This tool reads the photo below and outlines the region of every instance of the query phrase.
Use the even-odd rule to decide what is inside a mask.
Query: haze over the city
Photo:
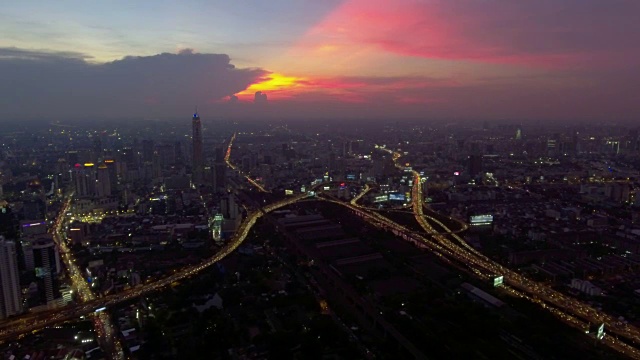
[[[266,2],[240,1],[127,2],[122,1],[99,3],[34,1],[5,3],[0,13],[0,120],[41,119],[137,118],[144,119],[185,117],[196,104],[205,117],[329,118],[444,119],[519,121],[569,121],[634,122],[638,116],[640,48],[639,2],[619,0],[514,1],[360,0],[293,1],[274,0]]]
[[[49,1],[5,1],[0,8],[0,360],[168,360],[179,359],[282,360],[487,359],[640,360],[640,25],[640,0],[319,0]]]

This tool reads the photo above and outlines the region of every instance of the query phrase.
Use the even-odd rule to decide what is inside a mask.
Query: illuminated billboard
[[[356,180],[356,175],[354,174],[347,174],[346,177],[347,180]]]
[[[389,196],[387,195],[379,195],[381,196],[376,196],[374,199],[374,203],[385,202],[389,200]]]
[[[475,216],[470,216],[470,224],[473,226],[483,226],[492,225],[493,221],[493,215],[473,215]]]
[[[493,286],[496,287],[502,286],[504,282],[504,276],[495,276],[493,279]]]
[[[22,227],[29,227],[42,225],[46,225],[46,222],[42,221],[44,222],[27,223],[23,224]]]
[[[285,195],[293,195],[294,191],[292,190],[286,189],[285,191]]]
[[[393,193],[389,194],[389,200],[392,201],[403,201],[403,203],[406,199],[406,198],[405,194],[397,193]]]

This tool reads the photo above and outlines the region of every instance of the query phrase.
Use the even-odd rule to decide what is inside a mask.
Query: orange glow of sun
[[[253,98],[254,94],[259,91],[266,93],[271,97],[280,93],[283,95],[290,90],[305,86],[303,83],[306,79],[300,77],[288,76],[278,73],[271,73],[258,82],[250,85],[248,88],[243,91],[236,94],[240,99],[249,99]]]

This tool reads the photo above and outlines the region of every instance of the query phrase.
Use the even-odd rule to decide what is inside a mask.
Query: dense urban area
[[[590,359],[640,358],[640,150],[639,127],[524,125],[494,121],[474,125],[401,121],[344,124],[338,121],[236,122],[196,113],[179,121],[10,123],[0,134],[0,360],[80,359]]]

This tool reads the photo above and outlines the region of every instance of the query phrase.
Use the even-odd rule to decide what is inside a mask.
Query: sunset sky
[[[169,118],[190,112],[195,103],[210,116],[345,117],[577,120],[636,120],[640,114],[640,1],[630,0],[324,0],[214,1],[13,1],[2,5],[0,19],[0,118],[27,117],[80,117],[90,113],[103,117]],[[253,103],[257,90],[267,95],[268,104]]]

